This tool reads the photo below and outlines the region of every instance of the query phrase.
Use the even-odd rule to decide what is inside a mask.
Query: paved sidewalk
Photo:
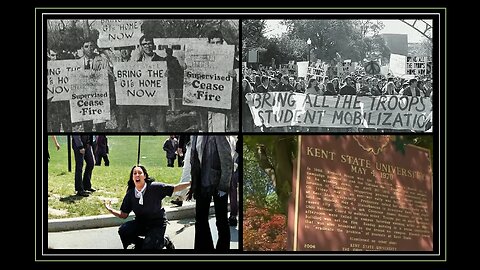
[[[125,222],[134,218],[134,213],[132,212],[126,220],[118,218],[110,214],[73,218],[54,219],[48,220],[48,232],[68,231],[73,230],[88,229],[118,226]],[[182,207],[172,206],[164,206],[168,220],[172,221],[173,220],[193,218],[195,217],[195,202],[190,201],[184,203]],[[213,203],[211,203],[210,212],[212,215],[214,212]]]
[[[48,249],[123,249],[118,233],[118,226],[113,227],[57,232],[48,232]],[[195,230],[194,224],[195,222],[193,218],[187,219],[171,220],[167,227],[166,234],[170,236],[171,240],[174,242],[176,249],[193,249]],[[230,249],[239,249],[239,241],[238,226],[234,227],[230,226],[231,240]],[[218,238],[214,215],[211,215],[209,221],[214,242],[215,244]]]

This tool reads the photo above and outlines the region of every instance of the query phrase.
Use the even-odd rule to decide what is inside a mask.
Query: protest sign
[[[168,106],[168,81],[165,73],[167,69],[167,65],[165,61],[157,61],[153,62],[123,62],[115,63],[114,67],[116,79],[115,84],[116,101],[118,105],[137,105],[160,106]]]
[[[80,70],[77,72],[73,73],[70,79],[71,90],[72,90],[70,101],[71,121],[73,123],[90,120],[95,120],[96,122],[100,122],[110,120],[110,109],[109,86],[108,75],[107,70],[101,70],[97,71],[91,70]]]
[[[308,61],[305,61],[301,62],[297,62],[298,77],[306,78],[307,76],[308,66],[309,62]]]
[[[424,76],[428,74],[431,74],[431,69],[432,61],[428,57],[408,56],[406,62],[406,74],[411,75],[420,76]]]
[[[193,46],[186,45],[185,59],[187,67],[185,71],[183,100],[182,104],[185,105],[212,108],[227,109],[231,109],[232,85],[233,78],[229,73],[233,68],[234,46],[230,45],[204,44],[197,44]]]
[[[99,36],[97,44],[99,48],[110,48],[115,47],[134,46],[139,45],[139,40],[142,35],[141,28],[143,21],[141,20],[101,20],[93,26],[99,31]]]
[[[392,74],[397,77],[400,77],[406,74],[406,56],[397,54],[391,54],[390,56],[390,60],[389,67]]]
[[[80,70],[82,66],[78,60],[60,60],[56,61],[47,61],[47,99],[53,98],[52,101],[60,101],[69,100],[71,96],[71,82],[70,77],[73,72]]]

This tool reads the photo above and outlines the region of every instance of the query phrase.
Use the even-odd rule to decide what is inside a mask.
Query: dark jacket
[[[199,192],[202,195],[212,195],[219,191],[227,192],[229,191],[233,168],[233,162],[231,154],[231,147],[225,136],[211,136],[203,136],[203,146],[202,162],[200,163],[197,147],[197,140],[198,136],[194,136],[192,140],[191,169],[191,176],[192,180],[191,189],[196,199]]]
[[[92,146],[93,140],[93,135],[73,135],[72,138],[72,149],[76,150],[80,150],[85,148],[88,144],[88,146]]]
[[[176,157],[176,152],[178,147],[178,143],[177,142],[173,140],[168,139],[164,142],[163,149],[165,152],[166,150],[166,157],[169,159],[175,159]]]
[[[182,89],[183,87],[184,72],[177,58],[176,57],[167,55],[165,58],[166,63],[167,61],[168,75],[168,85],[169,89]]]

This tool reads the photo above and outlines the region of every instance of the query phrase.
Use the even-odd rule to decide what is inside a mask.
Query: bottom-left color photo
[[[229,253],[233,250],[239,250],[239,228],[242,224],[238,208],[239,149],[238,136],[185,134],[164,136],[156,135],[117,135],[83,134],[79,135],[48,135],[45,157],[46,178],[38,188],[42,188],[43,207],[42,222],[45,226],[42,241],[45,250],[50,254],[56,250],[85,249],[122,250],[155,250],[159,252],[174,253],[173,249],[195,250],[195,253]]]

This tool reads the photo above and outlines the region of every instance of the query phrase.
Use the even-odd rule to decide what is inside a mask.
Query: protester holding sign
[[[166,107],[160,106],[135,106],[135,111],[136,119],[132,123],[132,130],[144,132],[156,131],[157,132],[166,132],[166,114],[167,110]],[[139,41],[141,47],[140,52],[136,57],[135,61],[141,62],[160,61],[166,61],[166,59],[160,56],[154,52],[154,40],[152,36],[148,35],[143,35]],[[152,129],[150,126],[150,118],[152,123]]]
[[[134,120],[132,119],[128,120],[133,113],[130,112],[130,106],[121,105],[117,105],[117,127],[118,131],[123,132],[128,131],[128,122]],[[126,46],[124,47],[120,47],[118,48],[120,52],[120,57],[116,58],[117,63],[118,62],[129,62],[131,59],[132,49],[135,47],[130,46]]]
[[[49,115],[48,122],[48,130],[51,132],[60,132],[62,128],[64,132],[71,132],[72,129],[69,100],[57,100],[52,96],[47,99],[47,114]],[[48,61],[55,61],[60,60],[57,53],[52,50],[48,50]],[[62,76],[61,78],[56,78],[57,82],[52,79],[51,83],[49,80],[49,85],[54,87],[58,84],[62,84],[65,83],[65,77]],[[55,92],[55,90],[52,91]]]
[[[111,105],[115,104],[114,78],[113,73],[113,64],[105,57],[96,52],[96,41],[93,39],[86,39],[83,43],[82,49],[83,51],[83,56],[79,60],[80,63],[84,70],[91,70],[93,73],[101,70],[107,70],[108,74],[108,91],[107,91],[109,99]],[[89,95],[85,95],[81,103],[71,103],[71,110],[73,105],[73,104],[84,107],[82,109],[88,110],[88,115],[95,114],[105,113],[105,110],[100,112],[89,110],[90,109],[101,102],[104,104],[103,100],[94,100],[93,95]],[[82,122],[84,131],[89,132],[93,130],[93,120],[87,120]],[[98,122],[94,124],[97,132],[105,130],[105,122]],[[116,110],[109,107],[110,113]],[[110,119],[110,115],[104,117]],[[88,100],[89,96],[93,99]],[[102,98],[101,94],[97,95]],[[89,87],[84,84],[87,89]]]

